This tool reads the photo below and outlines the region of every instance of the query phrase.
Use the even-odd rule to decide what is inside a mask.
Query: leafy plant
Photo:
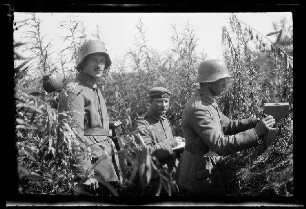
[[[293,146],[293,128],[292,124],[293,120],[292,109],[293,111],[292,88],[293,81],[292,79],[293,67],[290,63],[290,55],[286,53],[279,41],[279,39],[274,43],[270,41],[264,36],[241,21],[233,14],[230,19],[230,24],[229,28],[223,27],[223,44],[225,48],[224,54],[234,81],[228,92],[220,99],[220,103],[223,107],[225,113],[235,119],[251,117],[256,117],[261,118],[263,104],[266,102],[289,102],[290,106],[290,114],[278,124],[280,131],[273,143],[267,150],[261,148],[255,148],[232,155],[225,160],[226,166],[232,168],[227,174],[227,180],[228,188],[233,195],[277,195],[292,196],[292,184],[293,162],[292,158]],[[233,187],[238,189],[233,191]]]

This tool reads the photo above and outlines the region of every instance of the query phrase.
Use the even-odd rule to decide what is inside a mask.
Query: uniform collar
[[[98,79],[95,79],[91,77],[88,74],[81,72],[77,75],[76,79],[81,83],[91,88],[96,89],[98,88]]]
[[[210,94],[208,90],[199,91],[201,90],[199,89],[196,90],[196,95],[200,96],[201,100],[202,100],[209,104],[215,104],[216,102],[216,101],[215,97]]]
[[[153,119],[157,121],[163,120],[167,119],[166,118],[164,115],[160,117],[159,117],[155,115],[153,115],[155,114],[150,111],[149,110],[146,114],[146,116]]]

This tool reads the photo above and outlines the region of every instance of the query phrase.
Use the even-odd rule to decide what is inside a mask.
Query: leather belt
[[[187,151],[192,154],[204,156],[219,156],[218,154],[211,150],[209,150],[206,152],[201,150],[197,150],[191,151],[187,148],[187,150],[185,146],[185,151]]]
[[[94,128],[90,129],[85,129],[84,134],[84,136],[110,136],[109,130],[107,129],[97,128]]]

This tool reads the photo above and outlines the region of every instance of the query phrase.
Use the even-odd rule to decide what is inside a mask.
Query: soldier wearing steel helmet
[[[267,142],[263,136],[270,131],[277,130],[271,127],[276,123],[272,116],[268,116],[260,120],[255,118],[236,120],[230,120],[221,112],[215,99],[224,92],[231,77],[225,63],[220,60],[213,59],[202,62],[198,69],[198,75],[196,81],[200,86],[185,107],[183,112],[182,125],[185,141],[185,149],[180,160],[179,165],[178,183],[181,193],[187,195],[225,195],[225,190],[221,175],[220,165],[223,156],[229,155],[239,151],[251,148]]]
[[[77,157],[76,160],[79,165],[75,180],[77,186],[85,186],[92,191],[96,191],[99,186],[95,176],[101,177],[108,182],[120,182],[120,170],[118,164],[118,159],[114,152],[115,148],[114,144],[109,136],[109,119],[105,102],[98,84],[103,76],[105,71],[110,67],[111,61],[104,45],[101,41],[95,40],[89,40],[82,45],[79,51],[77,64],[76,68],[78,72],[75,81],[69,83],[64,91],[63,90],[59,98],[58,112],[62,121],[66,118],[63,113],[70,115],[73,119],[74,124],[73,129],[76,134],[75,140],[72,144],[72,149]],[[95,165],[88,178],[84,179],[86,172]]]
[[[185,140],[180,137],[173,137],[172,130],[170,124],[165,114],[169,108],[170,98],[172,93],[167,89],[163,87],[155,87],[149,90],[150,107],[146,114],[138,118],[135,123],[135,128],[140,134],[146,146],[150,149],[152,156],[155,156],[161,166],[166,164],[170,172],[175,166],[176,159],[177,155],[172,149]],[[144,190],[144,195],[155,195],[158,189],[159,183],[159,177],[156,171],[152,171],[152,176],[150,182]]]

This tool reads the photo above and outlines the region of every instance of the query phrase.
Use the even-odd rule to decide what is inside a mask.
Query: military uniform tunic
[[[172,147],[176,145],[176,142],[173,136],[171,127],[168,120],[164,115],[160,118],[156,117],[152,113],[148,112],[145,116],[141,117],[136,121],[135,125],[137,130],[140,134],[143,139],[145,144],[149,149],[152,155],[156,157],[158,161],[162,164],[167,164],[168,168],[172,168],[175,162],[175,158],[173,152]],[[152,178],[157,177],[156,173],[152,173]]]
[[[224,194],[224,187],[218,166],[218,162],[222,156],[230,155],[230,154],[256,146],[258,144],[256,134],[253,128],[255,127],[259,120],[255,119],[229,120],[226,116],[223,115],[213,97],[207,93],[202,95],[198,89],[187,104],[183,112],[182,125],[185,141],[185,149],[182,155],[179,165],[179,171],[178,183],[180,187],[187,190],[192,193],[205,194]],[[209,151],[213,151],[215,155],[206,156]]]
[[[65,113],[73,118],[73,129],[77,136],[73,144],[72,150],[77,156],[77,161],[81,166],[79,170],[78,176],[84,176],[87,169],[92,167],[93,163],[99,159],[98,163],[94,168],[94,172],[102,176],[107,181],[118,181],[119,173],[116,162],[118,162],[117,158],[114,154],[114,145],[112,141],[108,136],[109,132],[109,120],[106,107],[105,102],[100,90],[95,82],[95,80],[86,74],[81,72],[78,75],[74,82],[69,83],[67,89],[62,92],[60,96],[58,110],[60,114],[60,118],[62,121],[66,118],[63,113]]]

